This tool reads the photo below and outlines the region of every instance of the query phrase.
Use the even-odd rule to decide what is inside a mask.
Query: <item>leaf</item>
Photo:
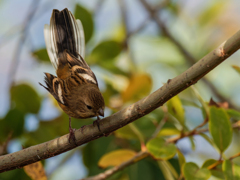
[[[214,23],[213,21],[221,14],[222,14],[224,9],[225,9],[227,5],[226,6],[226,2],[222,1],[217,3],[212,3],[212,5],[211,5],[203,11],[203,13],[199,16],[199,20],[198,21],[201,26],[205,26],[209,24]]]
[[[95,63],[102,65],[111,63],[113,59],[119,55],[122,50],[123,46],[118,42],[114,40],[106,40],[108,41],[104,41],[97,45],[93,50],[89,58],[90,60],[90,62]]]
[[[42,48],[40,49],[39,49],[33,52],[32,55],[37,59],[43,62],[50,62],[50,61],[46,48]]]
[[[189,106],[199,108],[201,107],[196,103],[192,101],[184,99],[181,99],[182,105],[185,106]]]
[[[180,150],[178,148],[177,151],[178,156],[179,166],[182,167],[185,163],[186,161],[184,156]]]
[[[116,150],[116,141],[114,141],[114,136],[110,136],[107,138],[100,138],[88,143],[87,144],[87,145],[83,147],[82,152],[83,160],[84,164],[88,170],[88,176],[92,176],[98,174],[102,172],[102,168],[101,170],[97,165],[99,161],[100,158],[105,154],[114,150]]]
[[[40,97],[34,89],[30,86],[26,84],[18,84],[20,85],[12,86],[10,91],[11,95],[11,100],[15,105],[15,107],[25,113],[32,113],[36,114],[39,111],[41,103],[41,99]]]
[[[110,166],[117,166],[124,162],[129,160],[135,156],[136,154],[136,152],[131,150],[125,149],[119,149],[121,150],[116,150],[108,153],[102,156],[98,163],[98,166],[102,168],[106,168]]]
[[[13,110],[9,110],[9,111],[6,115],[3,120],[0,120],[0,140],[2,141],[6,140],[6,139],[10,132],[14,133],[12,135],[13,138],[19,136],[23,133],[24,127],[24,114],[20,111],[17,109],[11,109]]]
[[[184,125],[185,119],[185,114],[180,98],[177,96],[175,96],[172,98],[167,102],[168,112],[172,115],[183,125]]]
[[[160,168],[163,174],[165,179],[170,180],[174,180],[173,174],[171,173],[170,169],[166,166],[165,161],[158,161],[159,168]]]
[[[232,66],[240,75],[240,67],[235,65],[232,65]]]
[[[159,132],[157,136],[159,137],[164,136],[178,135],[182,132],[177,129],[178,128],[172,127],[167,127],[169,128],[164,128]]]
[[[237,165],[231,162],[231,160],[225,160],[222,165],[222,169],[224,173],[225,179],[228,180],[239,180],[240,178],[240,166]]]
[[[211,173],[207,168],[202,168],[200,169],[195,163],[189,162],[190,163],[185,163],[183,166],[183,172],[184,176],[186,179],[187,180],[208,180],[209,177],[210,179]]]
[[[228,146],[230,145],[232,138],[232,130],[230,121],[228,116],[225,110],[224,109],[215,107],[216,106],[211,106],[210,109],[209,129],[214,141],[214,142],[220,151],[221,153],[225,151]]]
[[[115,131],[114,133],[116,136],[117,137],[125,139],[133,139],[137,140],[138,139],[138,135],[137,137],[136,133],[134,133],[130,126],[131,125],[127,125]]]
[[[93,34],[94,26],[92,15],[88,10],[78,4],[75,7],[74,14],[75,18],[80,20],[82,23],[84,31],[85,37],[85,43],[87,44],[88,40],[89,41]]]
[[[44,169],[42,164],[41,161],[39,161],[37,162],[23,167],[23,168],[26,173],[29,177],[31,177],[32,180],[47,180],[47,177],[46,177]]]
[[[192,86],[190,87],[194,94],[197,98],[201,104],[202,106],[202,111],[204,119],[205,119],[206,115],[210,114],[209,113],[209,109],[207,103],[204,101],[195,87],[196,86]]]
[[[212,176],[214,176],[220,179],[224,179],[224,174],[223,174],[221,166],[223,165],[220,164],[218,165],[213,169],[210,169]],[[206,160],[202,166],[202,168],[209,168],[213,165],[219,161],[212,159],[208,159],[207,162]]]
[[[130,79],[129,84],[125,91],[122,94],[122,98],[124,102],[131,101],[136,101],[149,94],[151,90],[152,86],[152,82],[151,77],[147,74],[134,74]]]
[[[240,112],[233,109],[227,109],[226,111],[230,117],[235,119],[238,120],[240,119]]]
[[[147,149],[152,156],[156,159],[161,160],[167,160],[171,158],[176,154],[177,150],[176,145],[172,143],[168,143],[162,138],[156,137],[158,138],[150,139],[152,140],[148,141],[147,146],[146,144]]]
[[[233,180],[234,179],[233,174],[232,164],[230,160],[225,160],[222,165],[222,167],[226,180]]]

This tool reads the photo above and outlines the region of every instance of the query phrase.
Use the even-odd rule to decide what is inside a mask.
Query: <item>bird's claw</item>
[[[70,128],[69,129],[69,136],[68,140],[70,144],[72,139],[72,141],[73,141],[76,146],[77,146],[75,134],[76,129]]]

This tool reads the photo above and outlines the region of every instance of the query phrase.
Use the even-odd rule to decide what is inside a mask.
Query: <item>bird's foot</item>
[[[93,126],[97,125],[98,128],[100,132],[101,132],[100,128],[99,123],[100,118],[97,116],[97,120],[93,121]]]
[[[72,141],[73,141],[76,146],[77,146],[75,134],[76,129],[70,128],[69,129],[69,136],[68,140],[70,144],[72,139]]]
[[[84,128],[85,130],[86,125],[84,125],[80,128],[82,135],[83,133]]]

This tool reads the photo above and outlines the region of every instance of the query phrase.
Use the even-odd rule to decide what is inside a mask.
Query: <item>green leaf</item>
[[[30,86],[26,84],[19,84],[21,85],[12,86],[10,91],[11,95],[11,100],[15,105],[15,107],[25,113],[32,113],[36,114],[39,111],[41,103],[41,99],[40,97],[34,89]]]
[[[114,133],[116,136],[117,137],[125,139],[132,139],[136,140],[138,139],[138,135],[137,137],[136,133],[134,133],[131,127],[129,126],[131,125],[127,125],[115,131]]]
[[[94,26],[92,15],[88,10],[78,4],[75,7],[74,14],[75,18],[80,20],[82,23],[84,31],[85,37],[85,43],[87,43],[89,41],[93,34]]]
[[[179,164],[180,167],[184,166],[182,165],[185,164],[186,161],[184,156],[180,150],[178,148],[177,151]]]
[[[184,99],[181,99],[182,105],[185,106],[189,106],[199,108],[201,108],[198,104],[192,101]]]
[[[196,86],[192,86],[190,87],[194,94],[197,98],[201,104],[202,106],[202,110],[203,116],[205,119],[206,115],[210,114],[209,113],[209,109],[207,103],[204,101],[195,87]]]
[[[173,174],[172,174],[170,170],[166,165],[165,162],[167,161],[158,161],[159,168],[160,168],[163,174],[165,179],[170,180],[174,180]]]
[[[224,179],[224,174],[223,174],[221,166],[223,165],[220,164],[218,165],[213,169],[210,170],[212,175],[213,176],[214,176],[220,179]],[[212,159],[208,159],[207,162],[206,160],[202,166],[202,168],[208,168],[212,166],[213,165],[219,161]]]
[[[97,166],[99,160],[103,155],[116,149],[117,149],[116,144],[114,140],[114,136],[110,136],[107,138],[100,138],[90,142],[85,146],[83,147],[82,151],[83,161],[85,165],[88,169],[88,175],[90,176],[98,174],[104,171]]]
[[[230,161],[232,160],[225,160],[222,165],[222,169],[224,173],[225,177],[226,180],[240,180],[240,166],[237,165],[232,162]]]
[[[227,109],[226,111],[230,117],[235,119],[238,120],[240,119],[240,112],[233,109]]]
[[[222,167],[226,180],[234,180],[233,174],[232,163],[230,160],[225,160],[222,165]]]
[[[102,65],[111,63],[113,59],[119,55],[122,50],[123,47],[122,44],[114,40],[106,40],[108,41],[104,41],[97,45],[93,50],[89,58],[89,61],[92,63],[96,63]]]
[[[98,166],[102,168],[106,168],[110,166],[117,166],[126,161],[130,160],[132,158],[136,155],[136,152],[132,150],[126,149],[118,149],[120,150],[115,150],[105,154],[102,156],[98,163]]]
[[[183,167],[183,172],[184,176],[186,179],[187,180],[208,180],[209,177],[210,179],[211,173],[208,169],[204,168],[202,168],[200,169],[195,163],[189,162],[190,163],[185,163]]]
[[[46,48],[43,48],[39,49],[33,52],[32,55],[37,59],[40,61],[45,62],[50,62],[50,61]]]
[[[180,98],[177,96],[175,96],[172,98],[167,102],[168,112],[172,115],[183,125],[184,125],[185,119],[185,114]]]
[[[218,108],[214,106],[211,106],[210,109],[209,129],[214,141],[214,142],[220,151],[221,153],[225,151],[228,146],[230,145],[232,138],[232,129],[230,121],[228,116],[225,110],[221,108]]]
[[[176,145],[172,143],[168,143],[162,138],[157,137],[157,138],[152,139],[149,141],[148,142],[146,146],[149,152],[155,159],[162,160],[167,160],[171,158],[176,154],[177,150]]]
[[[19,136],[23,133],[24,127],[24,114],[20,111],[17,109],[13,109],[8,112],[3,120],[0,120],[0,140],[2,141],[6,140],[6,139],[11,132],[13,133],[12,136],[13,138]]]

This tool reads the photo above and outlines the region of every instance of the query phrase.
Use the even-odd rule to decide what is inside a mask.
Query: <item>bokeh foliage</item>
[[[234,138],[239,140],[239,132],[235,127],[240,117],[240,112],[218,103],[208,102],[202,96],[200,92],[205,86],[198,86],[200,90],[189,89],[171,99],[163,106],[134,122],[116,131],[107,137],[95,140],[76,150],[82,154],[84,166],[88,169],[88,176],[92,176],[103,172],[107,169],[125,162],[133,157],[145,147],[151,155],[113,175],[110,179],[125,180],[147,180],[163,179],[172,180],[176,179],[197,180],[206,180],[210,178],[231,180],[240,178],[239,172],[240,166],[239,160],[230,157],[240,150],[238,145],[234,145]],[[149,59],[145,59],[143,64],[138,63],[134,60],[138,55],[133,56],[132,52],[135,47],[131,47],[131,42],[140,35],[139,42],[143,41],[142,49],[149,45],[154,51],[156,40],[146,46],[140,33],[128,38],[128,32],[121,32],[123,24],[119,28],[115,36],[98,42],[94,42],[96,34],[94,14],[81,4],[76,4],[74,10],[75,17],[81,20],[84,28],[87,47],[86,60],[91,67],[98,67],[103,75],[97,78],[104,82],[103,94],[109,115],[130,104],[137,101],[146,96],[154,90],[154,86],[159,79],[156,73],[146,70],[150,67],[162,65],[162,70],[166,69],[178,74],[187,68],[189,63],[184,61],[184,56],[169,39],[159,32],[154,37],[159,43],[157,48],[162,47],[166,52],[163,56],[168,57],[167,61],[158,57],[152,57],[150,52]],[[24,148],[45,142],[68,133],[68,116],[61,111],[58,117],[46,121],[41,119],[40,112],[44,99],[37,90],[29,83],[17,82],[9,88],[11,106],[7,113],[0,121],[0,141],[3,148],[4,142],[19,141]],[[213,159],[208,156],[202,166],[191,160],[186,161],[187,152],[182,151],[176,142],[167,142],[170,137],[180,137],[192,131],[185,139],[189,140],[193,153],[196,146],[201,146],[194,138],[194,132],[205,128],[209,130],[198,134],[211,145],[222,159]],[[203,33],[209,27],[215,29],[220,24],[213,17],[218,18],[224,11],[225,2],[214,2],[197,17],[199,32]],[[204,36],[198,41],[207,45],[197,52],[187,40],[181,43],[199,58],[220,42],[214,38],[209,43]],[[0,174],[0,179],[34,179],[27,171],[36,171],[32,169],[28,170],[18,169]],[[182,10],[182,6],[175,1],[168,1],[163,9],[170,14],[171,19],[178,20],[178,15]],[[51,65],[45,48],[43,47],[32,51],[33,61]],[[26,118],[28,114],[36,116],[39,124],[36,130],[26,131]],[[199,112],[200,122],[195,123],[194,127],[189,125],[189,118],[194,117],[189,115],[190,110],[194,112]],[[77,128],[91,123],[92,119],[82,120],[72,119],[72,126]],[[159,132],[153,138],[153,135],[160,123],[166,120]],[[46,98],[50,98],[53,105],[57,107],[54,99],[46,94]],[[205,121],[204,126],[193,130],[198,125]],[[235,71],[239,72],[240,67],[234,66]],[[40,163],[37,172],[43,170]],[[230,151],[231,155],[226,155],[226,151]],[[120,32],[123,39],[118,38]],[[199,48],[197,43],[194,47]],[[8,152],[7,148],[3,154]]]

